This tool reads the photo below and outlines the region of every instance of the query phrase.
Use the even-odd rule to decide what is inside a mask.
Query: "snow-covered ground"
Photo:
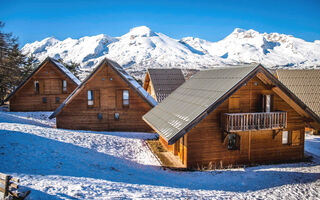
[[[281,199],[319,199],[320,177],[320,158],[315,156],[313,162],[288,164],[272,165],[206,172],[178,172],[160,169],[158,161],[149,150],[144,142],[144,139],[156,137],[154,134],[147,133],[101,132],[67,130],[51,128],[55,121],[46,120],[49,113],[22,113],[0,112],[0,172],[11,174],[21,179],[22,189],[32,189],[30,199],[158,199],[162,198],[169,199]],[[315,155],[319,156],[320,136],[306,136],[306,149]]]

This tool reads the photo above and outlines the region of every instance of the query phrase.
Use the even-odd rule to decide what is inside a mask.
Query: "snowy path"
[[[132,133],[100,132],[66,130],[51,128],[54,123],[45,118],[51,113],[20,113],[0,112],[0,163],[5,163],[10,160],[8,164],[0,165],[0,172],[11,174],[20,178],[24,189],[31,189],[31,199],[112,199],[116,198],[135,199],[139,198],[148,199],[170,198],[185,199],[213,198],[218,199],[316,199],[320,198],[319,190],[320,186],[320,160],[316,159],[311,163],[302,163],[273,165],[227,170],[220,170],[209,172],[176,172],[160,170],[158,163],[146,146],[142,139],[153,138],[155,134],[143,133]],[[306,137],[306,149],[319,156],[320,137],[313,136],[310,138]]]

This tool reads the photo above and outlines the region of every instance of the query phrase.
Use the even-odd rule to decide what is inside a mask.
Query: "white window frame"
[[[129,97],[130,99],[129,94],[129,90],[123,90],[122,95],[123,106],[129,106]]]
[[[34,85],[35,93],[39,94],[40,92],[40,85],[38,80],[36,80],[35,82],[34,80]],[[37,86],[38,86],[38,87],[37,88]]]
[[[65,80],[62,81],[62,86],[63,92],[67,92],[67,81]]]
[[[267,112],[271,112],[271,95],[265,95],[265,111]]]
[[[289,131],[282,131],[282,144],[286,145],[289,144]]]
[[[88,102],[88,106],[93,106],[94,104],[94,95],[93,90],[88,90],[87,95]]]

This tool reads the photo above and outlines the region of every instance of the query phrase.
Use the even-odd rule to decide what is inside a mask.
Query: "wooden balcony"
[[[222,127],[223,125],[225,131],[230,132],[248,131],[251,130],[266,130],[279,129],[286,128],[287,126],[287,112],[262,112],[258,113],[224,113],[222,117]]]

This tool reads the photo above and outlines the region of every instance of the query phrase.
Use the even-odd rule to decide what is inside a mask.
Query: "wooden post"
[[[9,191],[9,185],[10,177],[11,176],[7,175],[5,176],[4,191],[3,199],[5,199],[6,196],[7,198]]]
[[[248,159],[250,163],[251,159],[251,131],[249,131],[249,143],[248,147],[249,145],[248,152]]]

